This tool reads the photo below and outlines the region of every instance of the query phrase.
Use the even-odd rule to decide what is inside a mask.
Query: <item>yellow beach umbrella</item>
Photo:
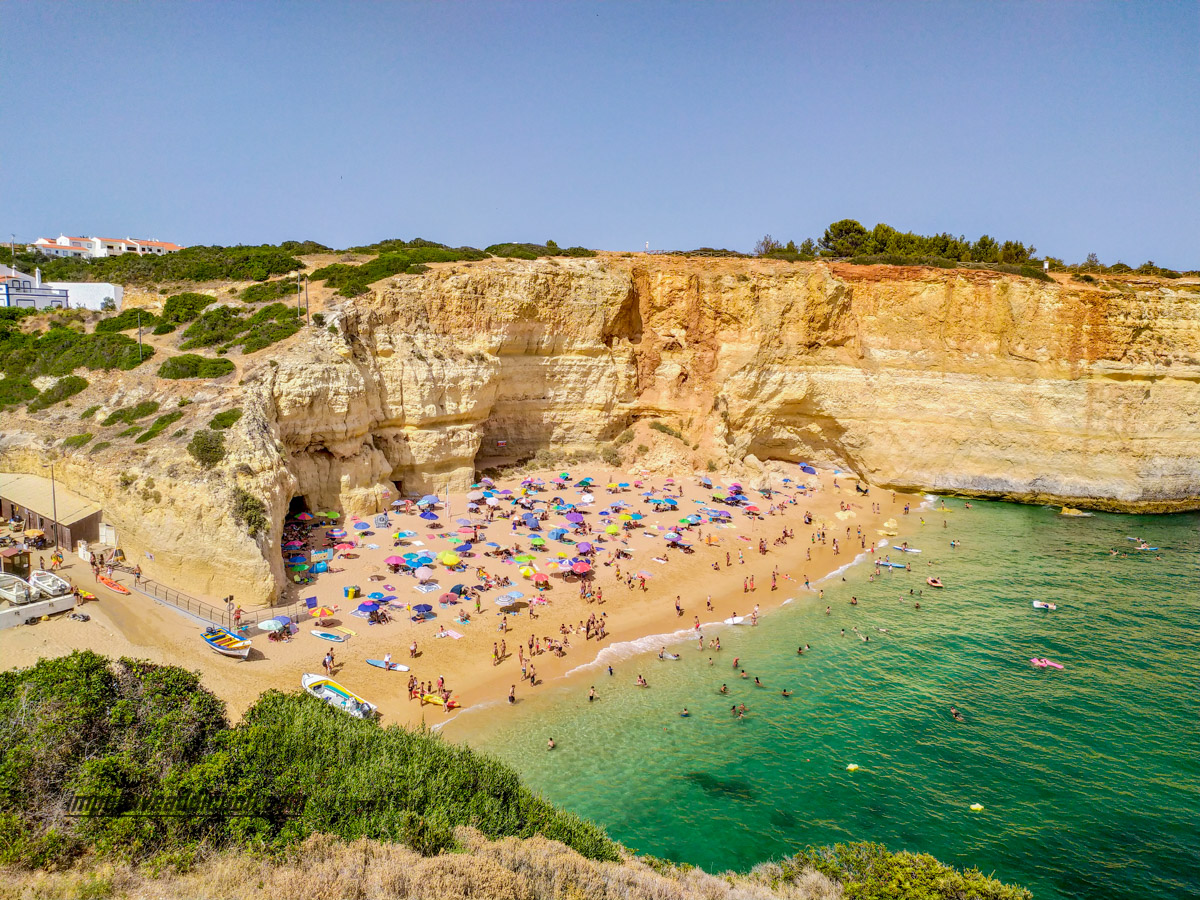
[[[606,533],[612,535],[616,535],[620,533],[620,528],[615,525],[610,525],[605,528]]]
[[[624,513],[619,516],[620,521],[632,521],[632,514]]]
[[[529,566],[525,566],[520,568],[520,574],[527,578],[531,578],[535,572],[534,568]]]
[[[442,563],[449,567],[452,567],[459,564],[460,558],[457,554],[451,553],[445,553],[440,556]]]

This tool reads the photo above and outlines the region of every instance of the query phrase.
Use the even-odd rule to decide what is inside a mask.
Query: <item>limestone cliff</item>
[[[189,539],[211,533],[216,552],[203,565],[198,591],[267,597],[283,579],[276,542],[290,498],[302,494],[311,507],[371,513],[397,494],[467,486],[481,466],[526,458],[543,449],[592,450],[631,427],[653,445],[646,452],[625,444],[624,463],[741,469],[770,459],[839,463],[876,485],[948,491],[1123,510],[1161,511],[1200,507],[1200,285],[1141,280],[1094,288],[974,271],[750,261],[605,256],[586,260],[501,261],[445,265],[419,276],[398,276],[369,295],[328,310],[334,333],[316,328],[243,362],[244,383],[225,387],[218,402],[244,405],[248,413],[231,434],[231,456],[218,471],[203,476],[177,446],[131,460],[157,483],[168,511],[150,509],[137,491],[102,490],[105,508],[124,518],[124,539],[197,572]],[[226,511],[234,484],[266,499],[276,523],[270,537],[253,542],[230,523]],[[25,418],[3,438],[3,468],[30,471],[47,414]],[[113,481],[111,452],[72,455],[64,470],[80,491]],[[117,379],[122,388],[157,395],[169,387],[135,371]],[[647,432],[649,420],[659,420],[681,437]]]

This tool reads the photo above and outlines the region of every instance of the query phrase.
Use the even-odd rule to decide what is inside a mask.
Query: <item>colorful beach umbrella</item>
[[[336,613],[335,609],[328,607],[318,607],[310,610],[310,615],[315,618],[325,618],[333,615]]]
[[[313,515],[307,512],[302,512],[296,516],[296,520],[306,522],[314,519]]]
[[[592,567],[587,562],[577,562],[572,564],[571,571],[575,574],[581,575],[590,572]]]
[[[394,556],[390,556],[385,559],[385,564],[392,565],[400,565],[404,563],[404,559],[402,557]]]

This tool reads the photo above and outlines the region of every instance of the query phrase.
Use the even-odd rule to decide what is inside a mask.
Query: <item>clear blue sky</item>
[[[1095,250],[1102,259],[1200,269],[1200,3],[1156,3],[323,3],[121,3],[11,2],[0,4],[0,109],[9,123],[0,142],[0,228],[25,240],[60,232],[149,237],[195,244],[313,239],[338,247],[385,238],[421,236],[454,244],[554,240],[604,249],[686,249],[706,245],[748,250],[764,232],[799,242],[843,216],[910,230],[1020,239],[1072,262]]]

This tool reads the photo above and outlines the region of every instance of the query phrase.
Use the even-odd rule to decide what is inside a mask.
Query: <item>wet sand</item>
[[[807,495],[791,489],[768,500],[745,484],[762,517],[753,519],[733,507],[730,525],[703,524],[683,533],[695,552],[667,551],[663,534],[710,499],[714,490],[700,486],[697,476],[680,476],[669,492],[680,504],[675,512],[656,513],[643,503],[642,491],[664,488],[664,477],[619,475],[596,468],[578,470],[566,487],[543,491],[535,497],[578,502],[582,490],[569,486],[588,474],[596,477],[595,502],[584,510],[594,535],[570,537],[594,542],[597,548],[592,584],[603,592],[603,604],[581,599],[578,579],[551,573],[545,604],[508,616],[508,633],[498,631],[503,618],[493,598],[515,588],[529,599],[538,593],[516,566],[479,554],[488,547],[476,543],[465,572],[453,573],[436,564],[438,590],[422,594],[412,576],[388,574],[383,559],[410,551],[451,549],[457,542],[439,536],[456,530],[456,520],[467,516],[465,495],[451,495],[447,508],[437,508],[439,530],[411,514],[390,514],[391,528],[360,537],[351,520],[340,523],[359,546],[338,555],[330,570],[297,594],[339,609],[332,623],[355,633],[339,644],[312,637],[312,622],[301,622],[299,632],[287,643],[270,642],[265,633],[252,628],[253,649],[247,661],[217,656],[200,639],[202,623],[139,594],[119,595],[95,584],[87,565],[70,557],[63,575],[101,598],[80,608],[93,618],[85,624],[62,617],[0,632],[0,654],[5,666],[24,666],[83,647],[112,656],[126,655],[197,670],[237,719],[266,688],[297,689],[303,672],[321,672],[325,651],[334,650],[336,680],[379,706],[384,723],[439,724],[459,713],[407,698],[408,673],[383,671],[364,662],[389,652],[424,682],[443,676],[462,709],[487,705],[484,715],[502,715],[510,686],[515,685],[518,700],[596,658],[604,647],[688,629],[737,614],[748,617],[756,604],[763,614],[790,599],[818,601],[819,582],[879,541],[886,521],[915,525],[920,497],[872,489],[867,497],[855,493],[854,481],[826,472],[807,477],[789,465],[784,474],[808,482]],[[396,603],[431,603],[435,617],[415,624],[403,610],[389,624],[373,625],[349,614],[359,601],[342,597],[345,584],[397,596]],[[478,615],[473,602],[441,609],[437,598],[453,583],[474,584],[477,565],[493,576],[507,575],[514,585],[484,593]],[[580,628],[566,635],[570,647],[561,658],[546,652],[532,658],[538,682],[522,681],[516,646],[531,636],[561,640],[560,625]],[[646,518],[626,536],[605,536],[598,511],[619,498]],[[510,520],[495,519],[481,540],[529,548],[531,534],[524,528],[513,535]],[[602,564],[616,547],[631,551],[634,558],[620,562],[622,574],[647,572],[646,590],[616,582],[616,566]],[[581,622],[602,612],[608,625],[605,641],[585,640]],[[537,554],[537,569],[569,546],[547,539],[546,552]],[[418,532],[404,547],[392,547],[397,529]],[[494,665],[492,647],[504,639],[509,655]],[[610,494],[604,486],[611,480],[631,483],[631,489]],[[440,624],[463,635],[462,639],[434,638]],[[500,479],[495,487],[519,490],[520,478]],[[462,626],[453,620],[462,607],[471,612],[472,622]],[[562,515],[551,513],[540,534],[562,522]],[[773,543],[786,527],[795,534],[784,546]],[[778,589],[771,591],[771,572],[779,567]],[[754,576],[755,591],[743,591],[743,582]],[[418,657],[409,659],[411,641],[418,642]],[[812,537],[824,525],[826,543]],[[759,539],[765,539],[767,553],[758,553]],[[913,508],[908,522],[903,514],[905,503]],[[772,500],[783,509],[768,515]],[[536,475],[549,482],[557,472]],[[777,474],[771,486],[785,488]],[[676,614],[676,596],[684,611]]]

